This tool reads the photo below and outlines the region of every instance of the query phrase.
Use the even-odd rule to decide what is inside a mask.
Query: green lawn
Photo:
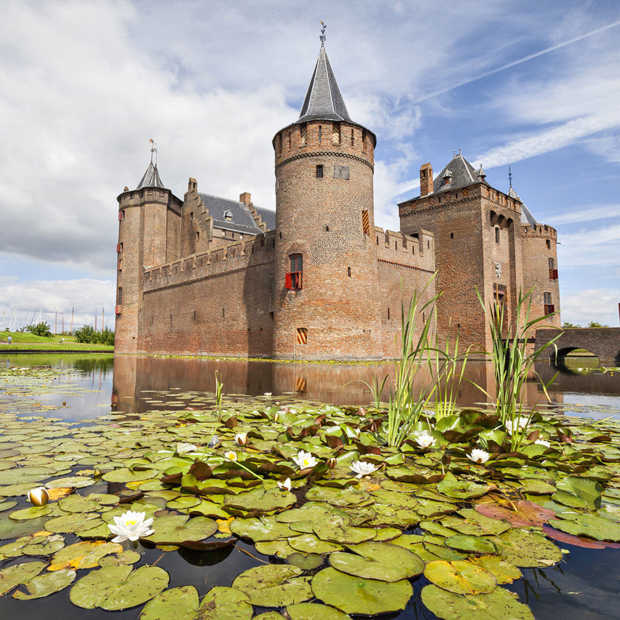
[[[70,336],[54,335],[50,337],[43,337],[32,334],[28,332],[14,332],[0,331],[0,350],[46,351],[46,350],[69,351],[113,351],[113,347],[108,345],[99,344],[81,343],[76,342],[74,336]],[[13,343],[8,345],[8,335],[12,336]]]

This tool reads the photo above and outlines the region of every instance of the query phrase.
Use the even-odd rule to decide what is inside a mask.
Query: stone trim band
[[[283,165],[292,161],[308,157],[323,156],[327,157],[332,156],[347,158],[356,160],[366,165],[374,172],[374,166],[367,160],[361,157],[352,154],[334,151],[315,151],[311,152],[300,153],[284,160],[276,164],[276,169]]]

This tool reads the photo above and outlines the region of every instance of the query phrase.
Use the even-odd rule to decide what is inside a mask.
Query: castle
[[[364,359],[397,357],[402,311],[415,291],[423,302],[440,292],[434,328],[440,341],[460,335],[461,346],[480,351],[490,348],[490,337],[476,289],[488,304],[497,299],[505,305],[508,321],[513,319],[519,290],[533,290],[532,316],[548,315],[547,325],[559,326],[559,295],[555,229],[537,222],[512,188],[507,194],[488,185],[482,168],[476,170],[459,152],[434,179],[431,164],[420,167],[420,196],[399,204],[400,232],[375,227],[373,186],[375,133],[351,120],[327,56],[322,35],[319,55],[298,120],[278,131],[274,137],[276,212],[254,206],[250,193],[242,193],[237,202],[200,192],[195,178],[190,178],[183,200],[163,185],[153,157],[138,186],[118,195],[119,235],[117,254],[116,352],[186,353],[251,357],[310,359]]]

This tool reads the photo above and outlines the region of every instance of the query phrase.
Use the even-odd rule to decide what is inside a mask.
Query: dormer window
[[[224,213],[224,219],[227,221],[232,221],[232,213],[230,210],[226,210]]]

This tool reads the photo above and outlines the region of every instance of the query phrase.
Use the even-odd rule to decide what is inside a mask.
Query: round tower
[[[273,305],[274,321],[274,353],[276,357],[304,359],[347,358],[361,359],[381,356],[377,304],[378,285],[376,248],[374,230],[373,185],[375,134],[350,119],[326,53],[323,35],[321,49],[298,120],[278,132],[274,137],[276,192],[275,280]]]

